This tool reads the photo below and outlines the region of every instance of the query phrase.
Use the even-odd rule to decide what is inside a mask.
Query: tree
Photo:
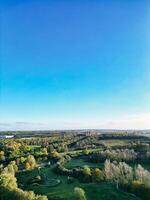
[[[48,200],[47,196],[40,196],[42,195],[38,196],[37,195],[36,200]]]
[[[85,191],[81,188],[77,187],[75,188],[74,189],[74,193],[75,197],[79,200],[88,200],[86,198]]]
[[[106,160],[104,164],[104,171],[105,179],[107,180],[111,179],[112,175],[111,169],[111,165],[110,160]]]
[[[124,162],[119,162],[118,169],[119,167],[119,170],[118,179],[121,184],[127,184],[132,182],[133,178],[133,172],[132,167],[131,167]]]
[[[13,175],[14,176],[15,175],[15,171],[13,165],[11,164],[10,163],[7,167],[9,173]]]
[[[5,155],[4,151],[0,151],[0,161],[5,161]]]
[[[50,153],[54,151],[54,148],[52,144],[48,146],[47,149],[48,153]]]
[[[19,171],[18,170],[18,166],[16,165],[16,161],[11,161],[10,163],[13,167],[15,172]]]
[[[133,181],[133,171],[131,167],[124,162],[119,162],[119,164],[117,163],[112,163],[108,160],[106,160],[104,166],[104,171],[105,179],[108,180],[112,181],[112,182],[116,183],[118,189],[118,185],[121,184],[128,184]]]
[[[138,165],[136,169],[135,167],[135,176],[136,180],[137,180],[142,183],[145,184],[149,185],[148,184],[150,185],[150,172],[146,170],[140,165]]]
[[[83,179],[82,181],[85,182],[90,182],[91,180],[91,170],[88,166],[84,166],[83,171],[83,176],[84,174]]]
[[[83,171],[84,175],[89,176],[91,176],[91,170],[88,166],[84,166]]]
[[[29,162],[26,162],[25,164],[25,168],[26,170],[30,170],[31,166],[30,166]]]
[[[7,199],[16,200],[48,200],[48,198],[46,196],[36,195],[35,194],[33,191],[23,191],[23,190],[18,188],[12,189],[11,190],[7,188],[3,187],[5,188],[1,188],[0,191],[1,199],[4,200],[9,200]]]
[[[93,172],[92,174],[92,178],[93,182],[99,182],[103,180],[103,173],[100,169],[96,168]]]
[[[12,189],[17,188],[17,185],[16,178],[14,177],[15,176],[10,173],[3,172],[0,176],[0,186],[3,187],[9,188]]]
[[[36,167],[36,160],[35,159],[34,156],[30,155],[27,157],[27,160],[26,160],[26,165],[25,165],[26,167],[25,168],[27,167],[27,169],[34,169]],[[29,163],[27,164],[27,163]],[[27,165],[27,166],[26,165]]]
[[[60,154],[56,151],[52,151],[54,152],[51,152],[51,156],[55,158],[60,158]]]
[[[22,158],[21,156],[20,161],[22,164],[24,163],[26,159],[23,157]]]
[[[43,148],[41,151],[42,154],[47,155],[48,155],[47,148]]]
[[[84,151],[83,149],[83,154],[88,155],[89,153],[89,152],[86,148]]]

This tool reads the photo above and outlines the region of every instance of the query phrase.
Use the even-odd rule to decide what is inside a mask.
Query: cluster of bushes
[[[98,168],[94,169],[89,168],[88,166],[84,166],[83,168],[78,168],[68,169],[63,166],[64,165],[58,164],[57,165],[55,169],[54,169],[57,174],[64,175],[69,177],[73,177],[78,179],[82,182],[87,182],[85,183],[94,182],[100,182],[105,179],[104,178],[102,171]]]
[[[10,171],[10,166],[9,166],[1,170],[0,177],[0,194],[1,200],[9,200],[7,199],[16,200],[48,200],[46,196],[37,195],[32,191],[23,191],[22,189],[18,188],[17,181],[15,177],[15,174],[13,170],[11,169]],[[11,163],[10,165],[12,165]]]

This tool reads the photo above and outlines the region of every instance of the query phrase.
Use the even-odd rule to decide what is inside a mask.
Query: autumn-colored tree
[[[99,182],[103,180],[103,173],[100,169],[96,168],[93,172],[92,177],[93,182]]]
[[[51,151],[51,156],[55,158],[60,158],[60,155],[55,149],[52,153]]]
[[[5,161],[5,155],[4,151],[0,151],[0,161]]]
[[[16,165],[16,161],[11,161],[10,163],[13,167],[14,171],[17,172],[18,170],[18,166]]]
[[[30,170],[31,168],[30,164],[28,163],[30,162],[26,162],[25,164],[25,168],[26,170]]]
[[[7,172],[6,174],[5,170],[0,176],[0,186],[3,187],[9,188],[12,189],[17,188],[17,184],[16,179],[14,176],[15,175],[11,175],[13,174]]]
[[[34,157],[35,156],[29,155],[26,160],[26,163],[28,163],[27,166],[27,168],[32,169],[34,169],[36,166],[36,161]],[[30,166],[30,167],[29,168],[29,166]]]

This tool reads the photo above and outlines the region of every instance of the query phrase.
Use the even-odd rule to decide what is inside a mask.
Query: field
[[[137,134],[120,133],[87,135],[85,133],[80,134],[72,133],[60,134],[56,133],[48,135],[35,136],[35,132],[30,138],[25,137],[20,134],[13,139],[0,140],[0,151],[1,171],[0,178],[4,179],[1,183],[3,187],[0,186],[0,195],[4,195],[1,200],[9,200],[11,195],[13,200],[18,200],[22,199],[29,200],[113,200],[149,200],[150,188],[149,189],[150,177],[150,148],[149,139]],[[80,189],[80,194],[83,193],[81,198],[75,194],[76,188]],[[18,199],[15,195],[22,195],[23,197]],[[4,186],[7,191],[2,191]],[[38,198],[38,194],[43,196]],[[13,183],[11,186],[8,182]],[[35,194],[35,198],[31,197]],[[9,185],[6,187],[6,182]],[[17,194],[13,193],[17,191]],[[3,175],[7,176],[4,178]],[[142,167],[138,165],[139,163]]]
[[[32,190],[36,192],[34,193],[41,194],[46,194],[50,200],[60,199],[61,200],[76,200],[76,199],[73,194],[73,191],[75,187],[79,187],[83,188],[86,192],[88,200],[113,200],[111,199],[120,200],[141,200],[133,195],[118,190],[111,184],[102,183],[100,184],[96,184],[92,183],[88,184],[82,184],[77,179],[74,183],[70,184],[67,183],[67,177],[65,176],[60,176],[53,173],[53,169],[51,168],[43,168],[42,171],[47,176],[52,179],[59,179],[61,180],[61,184],[55,187],[41,186],[27,186],[23,188],[27,190]],[[23,180],[25,184],[29,179],[38,175],[38,170],[36,169],[32,171],[18,173],[17,178],[18,176],[18,181],[22,181]],[[84,164],[84,162],[79,159],[77,164]],[[72,163],[73,164],[75,163],[75,159]]]
[[[68,162],[65,164],[66,169],[67,168],[71,168],[69,169],[77,167],[82,167],[87,166],[93,168],[102,168],[104,165],[104,163],[94,163],[86,161],[86,159],[82,158],[74,158],[72,159]],[[143,162],[139,163],[131,163],[129,162],[128,164],[133,167],[134,167],[139,164],[143,166],[145,169],[150,170],[150,163],[141,163]]]
[[[95,163],[89,162],[82,158],[73,158],[75,159],[71,159],[69,162],[68,161],[65,165],[66,168],[70,168],[81,167],[88,166],[92,168],[96,168],[96,167],[100,168],[103,167],[103,163]]]

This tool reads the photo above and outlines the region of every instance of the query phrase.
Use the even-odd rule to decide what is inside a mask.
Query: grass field
[[[119,139],[111,139],[113,140],[110,139],[108,140],[102,140],[102,143],[106,145],[108,147],[121,146],[119,147],[126,145],[128,145],[130,141],[131,140],[125,139],[123,140]]]
[[[91,167],[96,168],[96,167],[101,168],[103,167],[103,163],[96,163],[88,162],[84,159],[80,158],[74,158],[72,159],[64,165],[66,166],[64,167],[69,168],[82,167],[87,166]]]
[[[81,167],[88,166],[94,168],[103,168],[104,164],[102,163],[97,163],[87,162],[85,159],[81,158],[74,158],[72,159],[64,165],[66,166],[64,167],[69,168]],[[139,164],[143,167],[148,170],[150,170],[150,163],[139,163]],[[133,164],[134,163],[128,163],[129,165],[133,167],[138,164],[138,163]]]
[[[138,163],[132,164],[134,163],[130,164],[129,162],[129,165],[133,167],[138,165],[139,164],[146,169],[150,171],[150,163]]]
[[[48,196],[49,200],[75,200],[74,196],[73,191],[75,187],[80,187],[84,189],[86,193],[87,197],[87,200],[113,200],[111,199],[118,200],[140,200],[140,199],[130,194],[125,193],[121,191],[119,191],[112,185],[107,183],[95,184],[92,183],[88,184],[79,183],[76,179],[75,182],[71,184],[67,184],[67,177],[63,176],[59,176],[55,174],[52,170],[52,168],[48,167],[50,168],[44,168],[42,169],[42,173],[47,174],[45,175],[49,177],[47,178],[53,179],[55,178],[61,180],[61,184],[55,187],[43,186],[27,186],[23,188],[27,190],[32,190],[36,192],[38,194],[44,194]],[[34,170],[25,172],[21,172],[17,174],[18,183],[19,183],[22,179],[25,184],[29,179],[33,178],[38,175],[38,171],[39,170],[35,169]],[[79,160],[78,162],[84,162],[80,160]]]

